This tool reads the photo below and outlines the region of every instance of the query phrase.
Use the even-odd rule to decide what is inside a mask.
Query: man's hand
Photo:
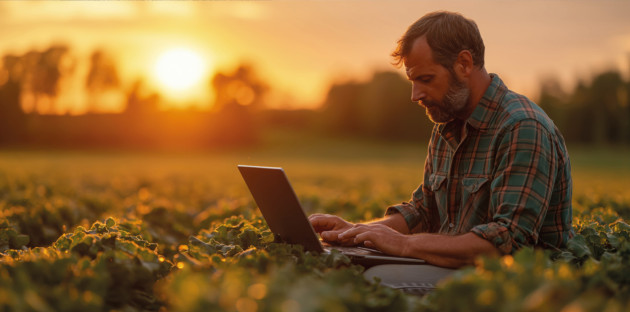
[[[356,244],[362,244],[368,247],[377,249],[387,254],[398,256],[400,256],[406,253],[405,247],[407,247],[410,236],[401,233],[383,224],[357,224],[350,229],[338,235],[339,240],[351,240]]]
[[[355,224],[348,222],[337,216],[321,214],[314,214],[308,218],[315,230],[324,240],[347,246],[361,244],[367,247],[374,248],[391,255],[424,259],[430,264],[444,267],[457,268],[474,263],[475,258],[481,255],[500,255],[499,251],[493,244],[471,232],[460,235],[447,235],[424,233],[410,235],[406,232],[399,232],[398,227],[402,230],[409,230],[400,214],[390,215],[383,219],[368,223]]]
[[[314,214],[309,217],[309,220],[315,231],[326,241],[335,243],[347,246],[351,245],[355,245],[353,238],[339,239],[338,235],[350,229],[355,225],[339,217],[333,215],[323,214]]]

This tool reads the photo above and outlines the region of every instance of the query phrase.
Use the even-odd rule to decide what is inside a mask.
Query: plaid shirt
[[[508,90],[499,77],[493,74],[491,84],[470,117],[465,121],[456,120],[445,124],[436,124],[433,129],[424,170],[424,182],[414,192],[410,201],[387,208],[386,214],[402,213],[409,227],[416,232],[430,232],[451,235],[456,235],[471,232],[489,241],[505,254],[511,253],[524,246],[540,246],[548,248],[563,247],[572,235],[572,215],[571,198],[572,188],[569,159],[564,140],[559,131],[542,109],[525,97]]]

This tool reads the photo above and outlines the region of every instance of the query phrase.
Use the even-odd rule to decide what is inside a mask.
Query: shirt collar
[[[488,128],[490,119],[489,116],[496,112],[502,97],[506,94],[507,88],[497,74],[490,74],[491,78],[491,83],[471,115],[466,122],[478,130],[484,130]]]

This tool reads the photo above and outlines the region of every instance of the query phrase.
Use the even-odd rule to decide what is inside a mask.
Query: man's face
[[[454,119],[465,110],[470,95],[470,91],[466,84],[458,80],[456,76],[450,71],[441,65],[434,62],[431,49],[426,40],[425,36],[416,39],[408,56],[405,58],[404,63],[408,78],[412,83],[412,101],[417,101],[421,106],[425,107],[428,117],[435,123],[445,123]]]

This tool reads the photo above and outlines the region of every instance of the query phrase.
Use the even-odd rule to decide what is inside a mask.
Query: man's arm
[[[398,213],[394,214],[387,215],[383,218],[366,223],[372,225],[384,225],[389,227],[400,233],[405,234],[409,234],[410,230],[406,221],[402,214]]]
[[[340,234],[338,239],[345,240],[352,238],[354,243],[358,244],[362,243],[366,246],[378,249],[385,253],[397,256],[410,257],[423,259],[431,264],[444,267],[456,268],[472,264],[479,255],[496,255],[500,252],[492,243],[472,233],[468,233],[463,235],[453,236],[426,233],[410,235],[405,235],[395,231],[391,228],[382,224],[369,224],[354,227]]]
[[[424,259],[431,264],[444,267],[455,268],[472,264],[475,258],[481,255],[492,255],[499,254],[498,249],[490,242],[472,233],[456,236],[451,236],[425,233],[410,235],[407,223],[402,214],[391,214],[384,218],[366,223],[353,224],[333,215],[315,214],[308,217],[315,230],[324,240],[345,245],[354,245],[363,244],[367,247],[375,248],[387,254],[399,256]]]
[[[527,119],[515,123],[508,129],[498,145],[495,172],[490,185],[491,189],[491,204],[494,214],[490,222],[472,227],[471,232],[489,241],[504,254],[510,254],[525,246],[533,246],[538,243],[540,231],[547,215],[556,181],[558,164],[558,156],[553,137],[542,124],[535,120]],[[562,226],[557,218],[555,226]]]
[[[430,176],[433,171],[432,160],[432,148],[437,129],[434,127],[424,166],[424,179],[422,184],[413,192],[410,201],[388,207],[386,211],[386,218],[393,217],[392,221],[387,222],[395,222],[395,228],[402,233],[413,233],[428,232],[432,231],[432,225],[438,224],[439,220],[434,194],[432,189]],[[400,220],[404,221],[404,229],[399,228],[398,221]]]
[[[454,268],[458,268],[467,265],[472,265],[477,257],[484,255],[487,256],[498,255],[499,251],[492,243],[472,233],[467,233],[462,235],[452,236],[433,234],[419,234],[411,236],[408,244],[408,248],[404,249],[402,256],[425,259],[429,263],[439,266]]]

